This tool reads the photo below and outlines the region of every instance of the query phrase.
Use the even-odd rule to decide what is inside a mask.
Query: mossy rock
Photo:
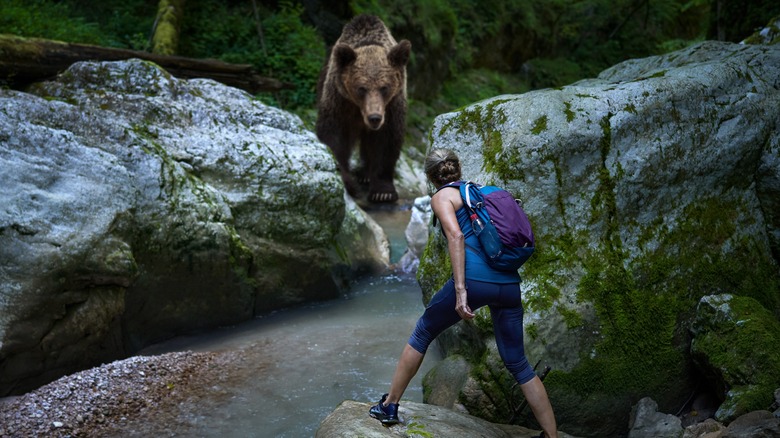
[[[754,298],[723,294],[704,297],[700,300],[693,328],[694,337],[691,344],[692,357],[699,368],[716,384],[719,394],[725,400],[715,415],[718,420],[727,423],[750,411],[768,409],[773,401],[773,393],[780,384],[780,322]]]

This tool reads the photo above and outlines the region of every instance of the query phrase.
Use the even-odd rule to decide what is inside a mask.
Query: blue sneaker
[[[398,411],[399,403],[391,403],[386,406],[383,405],[389,394],[384,394],[378,404],[371,407],[369,411],[370,416],[379,420],[383,425],[391,425],[399,423],[400,421],[398,417]]]

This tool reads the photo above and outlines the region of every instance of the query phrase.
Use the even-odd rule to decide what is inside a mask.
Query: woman
[[[449,281],[434,295],[416,326],[400,357],[391,384],[389,393],[385,394],[377,405],[370,407],[370,415],[387,425],[398,423],[398,404],[407,386],[418,370],[430,343],[443,331],[461,319],[468,320],[474,318],[474,310],[486,305],[490,308],[498,349],[505,365],[519,383],[526,399],[543,430],[542,437],[557,438],[556,420],[544,386],[529,364],[524,353],[522,321],[523,313],[518,273],[494,270],[487,264],[481,251],[471,248],[482,248],[472,230],[468,212],[464,206],[458,187],[443,187],[447,184],[461,179],[460,163],[456,153],[445,149],[437,149],[430,152],[425,161],[425,172],[428,179],[438,189],[431,199],[431,206],[446,236],[453,274]]]

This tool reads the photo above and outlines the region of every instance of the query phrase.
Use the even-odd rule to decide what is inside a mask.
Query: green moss
[[[535,120],[534,125],[531,130],[532,134],[538,135],[542,132],[546,130],[547,130],[547,125],[548,119],[546,115],[541,116]]]
[[[425,430],[425,424],[416,421],[412,421],[407,423],[406,435],[410,437],[415,437],[432,438],[434,437],[433,433]]]
[[[723,386],[719,389],[726,393],[726,400],[717,413],[720,421],[730,421],[738,416],[750,411],[765,409],[772,403],[773,395],[780,377],[780,321],[756,300],[746,296],[734,296],[726,299],[725,303],[712,303],[718,306],[717,310],[707,306],[697,314],[696,334],[692,344],[692,352],[704,369],[704,373],[717,376],[716,380]],[[767,346],[763,348],[755,348],[756,345]]]
[[[566,221],[567,214],[562,196],[563,190],[558,190],[555,205],[557,211],[554,213],[563,219],[563,227],[554,234],[538,236],[534,255],[523,267],[521,273],[525,276],[532,278],[536,285],[532,291],[524,292],[524,303],[530,311],[545,311],[551,309],[554,304],[561,296],[561,291],[569,280],[559,274],[561,269],[572,269],[581,263],[577,255],[577,248],[587,247],[589,238],[581,231],[574,235]],[[559,187],[564,186],[564,176],[557,156],[547,156],[544,160],[552,163],[556,178],[556,182]],[[536,221],[536,217],[530,217],[532,227]]]
[[[534,323],[530,323],[532,324],[527,324],[524,326],[526,334],[533,340],[537,340],[539,336],[538,330],[539,330],[538,326]]]
[[[648,76],[642,77],[637,80],[643,80],[647,79],[654,78],[664,77],[666,73],[666,70],[663,70],[656,72]]]
[[[250,274],[250,270],[253,258],[253,254],[250,248],[245,245],[241,237],[234,227],[230,226],[228,230],[230,234],[230,252],[229,261],[231,269],[235,276],[245,284],[253,288],[257,287],[257,282]]]
[[[496,174],[500,180],[509,180],[517,177],[517,170],[520,166],[519,148],[513,148],[505,151],[502,134],[498,128],[506,123],[507,117],[501,105],[506,102],[511,101],[510,99],[496,99],[483,103],[475,104],[460,111],[457,117],[450,120],[441,127],[438,135],[442,135],[455,126],[460,134],[469,131],[473,132],[482,139],[483,161],[484,170]]]
[[[425,304],[429,301],[433,294],[441,288],[451,276],[451,267],[446,240],[441,235],[438,229],[436,229],[433,236],[429,238],[421,258],[417,274],[417,280],[421,287]]]
[[[493,327],[491,315],[489,308],[486,306],[479,309],[475,312],[475,317],[472,322],[477,326],[481,333],[488,335],[493,333]]]
[[[481,382],[480,388],[491,401],[494,407],[487,403],[482,402],[479,397],[460,397],[459,401],[463,403],[470,414],[489,421],[503,423],[507,421],[506,413],[511,412],[514,408],[509,404],[518,400],[518,394],[513,394],[513,389],[519,389],[514,379],[509,373],[497,355],[490,355],[486,349],[481,357],[472,363],[469,374],[476,381]]]
[[[571,105],[572,106],[570,102],[564,102],[565,108],[564,112],[566,117],[567,122],[572,122],[574,119],[576,115],[571,109]]]
[[[559,306],[557,309],[558,313],[562,316],[567,328],[572,329],[582,326],[584,321],[582,315],[576,311],[565,307]]]

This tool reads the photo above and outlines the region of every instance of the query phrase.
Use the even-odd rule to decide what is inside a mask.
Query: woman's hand
[[[467,289],[464,287],[456,287],[456,310],[462,319],[467,320],[473,319],[475,315],[470,308],[467,303]]]

